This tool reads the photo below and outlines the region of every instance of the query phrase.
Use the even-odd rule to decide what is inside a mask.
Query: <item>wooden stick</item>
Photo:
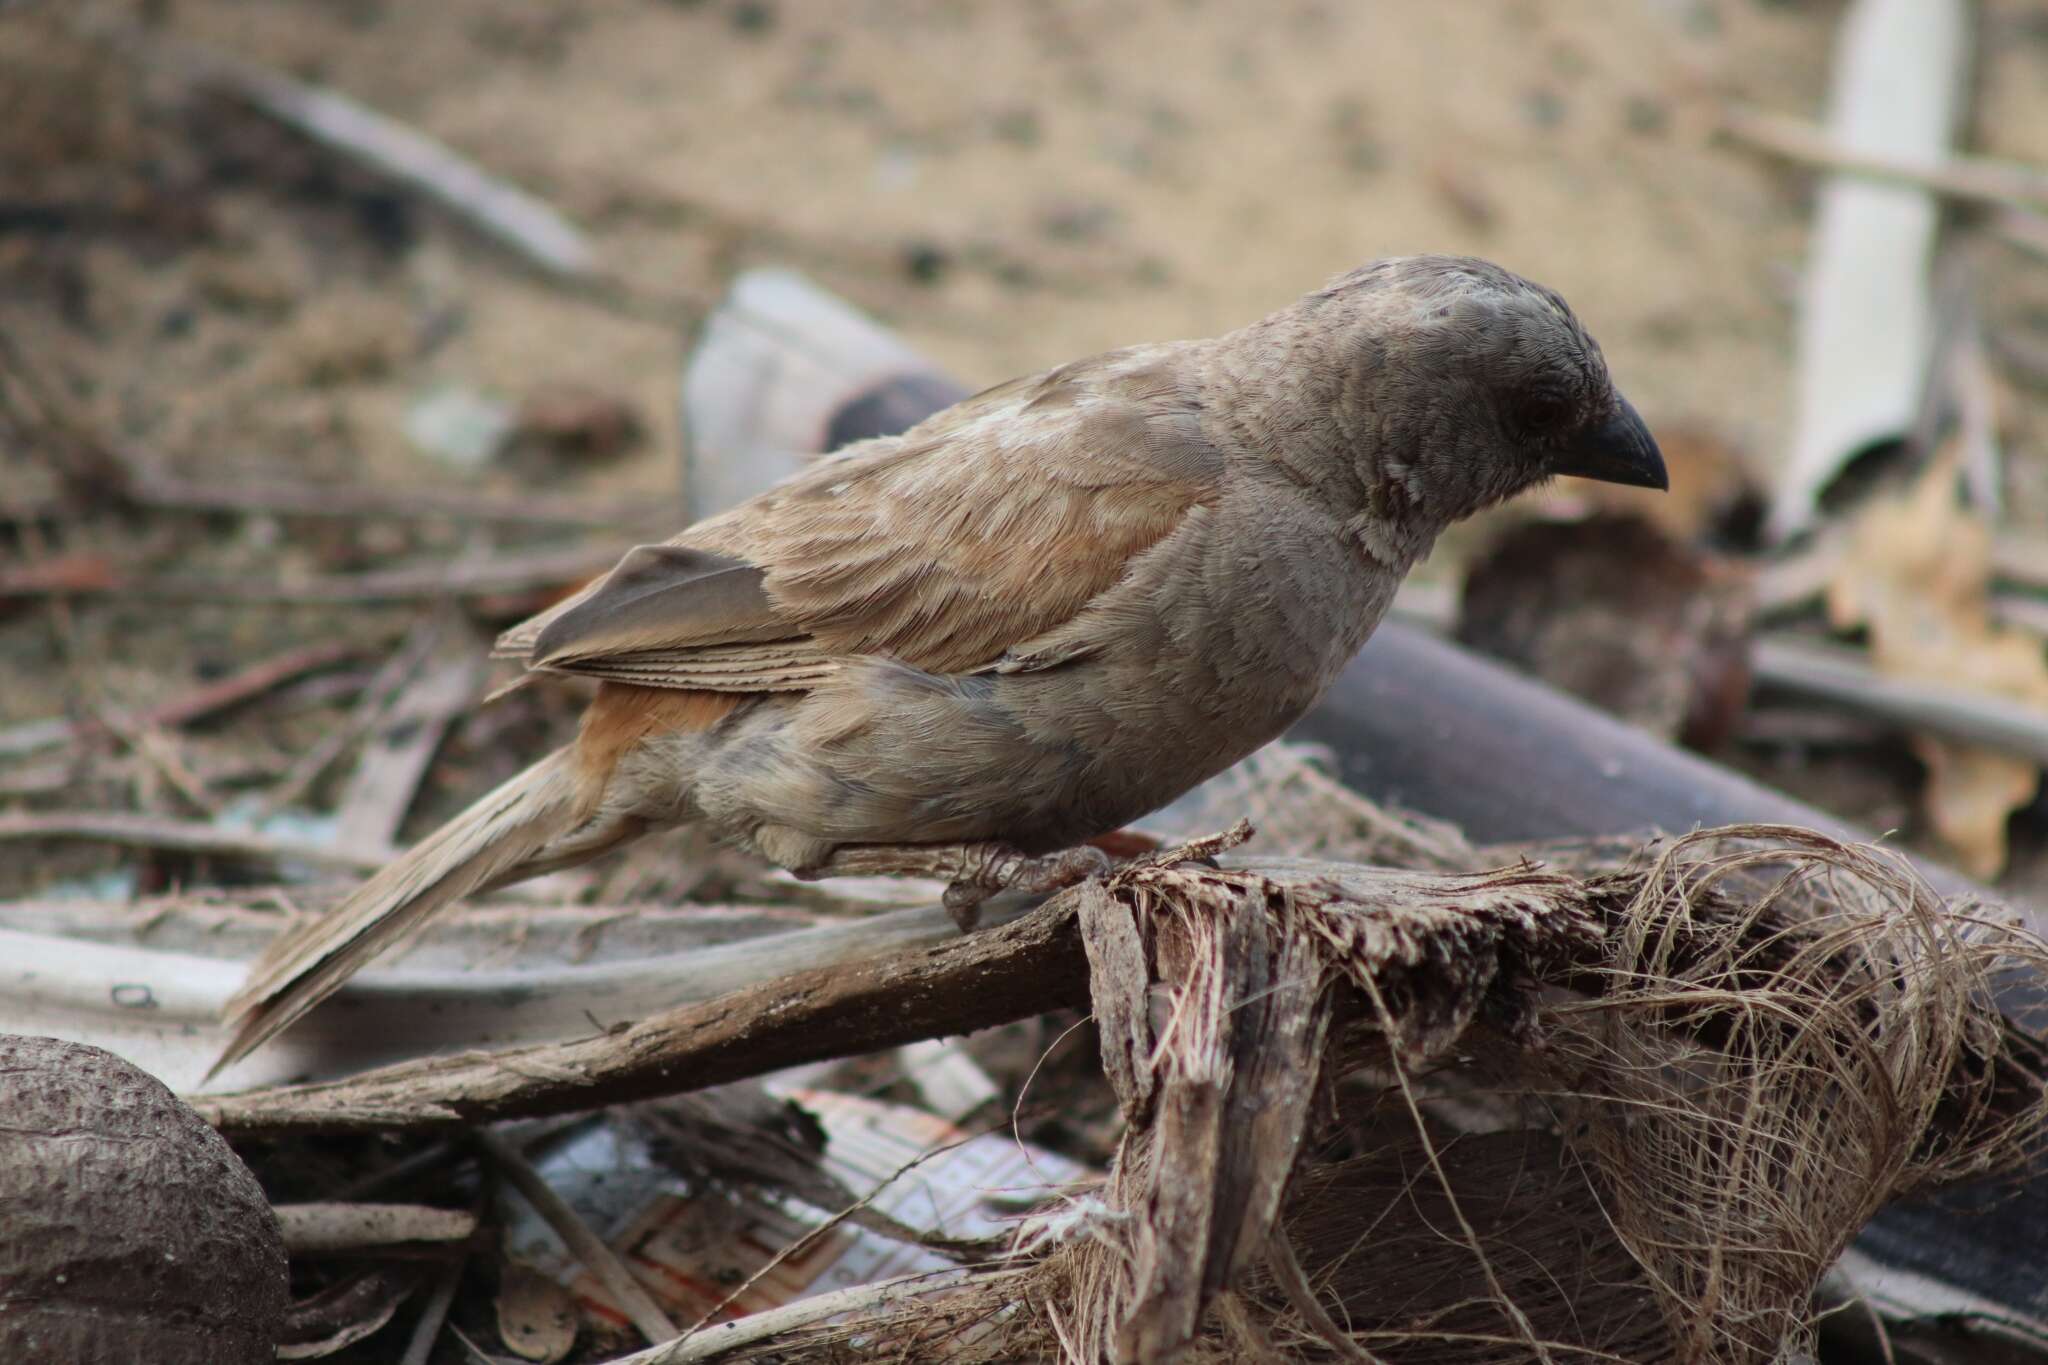
[[[274,814],[297,800],[354,743],[367,732],[392,705],[395,695],[422,665],[448,623],[440,616],[431,612],[417,621],[397,651],[383,662],[359,696],[346,719],[330,727],[313,746],[294,759],[284,776],[265,794],[259,809],[259,818]]]
[[[336,1082],[186,1098],[216,1126],[233,1135],[440,1129],[510,1118],[554,1114],[706,1087],[808,1062],[851,1055],[1009,1022],[1051,1009],[1087,1004],[1087,974],[1071,898],[1061,896],[1009,926],[866,961],[798,972],[659,1014],[626,1028],[573,1042],[412,1061]]]
[[[2023,164],[1957,154],[1938,161],[1916,163],[1852,151],[1835,144],[1819,126],[1801,119],[1733,105],[1722,112],[1717,129],[1723,136],[1789,161],[1819,169],[1910,186],[1963,201],[2024,210],[2048,210],[2048,171]]]
[[[312,575],[294,580],[265,580],[233,576],[169,575],[113,581],[105,589],[147,599],[339,604],[436,599],[536,592],[577,584],[614,567],[622,551],[615,545],[602,548],[576,547],[353,573]]]
[[[964,1267],[930,1272],[923,1272],[819,1294],[690,1333],[613,1361],[610,1365],[684,1365],[711,1360],[735,1350],[848,1313],[883,1307],[889,1304],[956,1287],[971,1278],[985,1287],[993,1278]]]
[[[187,822],[144,815],[109,812],[62,811],[0,815],[0,841],[38,839],[67,839],[103,842],[132,847],[238,859],[270,865],[295,861],[323,869],[354,873],[372,872],[389,860],[389,851],[356,850],[268,836],[249,831],[226,829],[203,822]]]
[[[810,970],[847,969],[916,947],[956,941],[958,927],[939,905],[820,919],[781,906],[655,911],[643,931],[621,929],[632,948],[605,951],[599,961],[570,966],[578,951],[575,917],[593,926],[607,917],[605,909],[541,911],[502,903],[492,910],[459,912],[429,931],[417,957],[402,966],[361,974],[275,1048],[262,1050],[231,1073],[235,1088],[359,1073],[375,1066],[483,1046],[553,1043]],[[102,942],[109,919],[56,902],[15,906],[0,922],[0,1033],[46,1033],[91,1040],[117,1051],[176,1089],[198,1087],[222,1044],[220,1009],[246,977],[246,960],[276,931],[277,918],[231,926],[213,914],[187,924],[163,923],[154,934],[176,946],[140,947],[133,940],[138,916]],[[984,905],[984,923],[1001,923],[1029,911],[1008,897]],[[136,996],[150,1001],[149,1009],[126,1006]]]
[[[508,1140],[487,1129],[475,1133],[475,1140],[507,1180],[567,1246],[574,1257],[598,1279],[612,1299],[651,1344],[675,1337],[678,1329],[621,1258],[582,1219]]]
[[[132,505],[168,510],[259,513],[324,518],[445,518],[458,521],[616,530],[620,527],[659,523],[665,526],[675,517],[656,500],[642,496],[629,502],[594,504],[555,498],[515,499],[494,498],[450,490],[408,488],[396,491],[357,483],[311,483],[280,480],[257,471],[225,481],[197,480],[168,473],[133,452],[115,452],[130,467],[130,477],[119,496]]]
[[[462,1242],[476,1230],[478,1219],[468,1211],[441,1209],[423,1205],[346,1202],[316,1202],[273,1206],[288,1255],[297,1256],[346,1253],[423,1243]]]
[[[414,1326],[413,1332],[399,1365],[428,1365],[432,1354],[467,1269],[467,1257],[453,1260],[443,1271]]]
[[[241,704],[290,681],[357,656],[365,650],[365,641],[324,641],[285,652],[207,684],[183,696],[120,718],[129,725],[143,729],[177,728]],[[101,717],[78,721],[53,718],[19,724],[0,731],[0,756],[20,756],[97,733],[104,728]]]
[[[348,846],[371,847],[392,845],[433,758],[452,724],[474,704],[488,673],[487,651],[468,628],[451,630],[451,637],[430,664],[398,697],[367,741],[338,803],[337,841]]]
[[[1914,729],[1922,729],[2015,752],[2048,764],[2048,713],[2018,700],[1977,690],[1880,673],[1857,651],[1778,636],[1763,636],[1752,643],[1752,657],[1757,680],[1828,701]]]
[[[297,131],[423,193],[543,269],[562,277],[585,278],[598,273],[597,253],[587,237],[552,206],[498,178],[443,143],[331,89],[310,85],[269,67],[186,43],[149,43],[139,55],[159,58],[191,79],[226,92]]]

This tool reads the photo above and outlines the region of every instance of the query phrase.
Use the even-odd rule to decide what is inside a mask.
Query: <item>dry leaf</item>
[[[1501,535],[1469,571],[1461,594],[1456,639],[1654,733],[1708,749],[1726,737],[1743,711],[1749,692],[1750,577],[1746,570],[1670,537],[1647,520],[1625,515],[1600,515],[1570,522],[1528,521]]]
[[[287,1311],[276,1348],[277,1360],[312,1360],[332,1355],[383,1330],[418,1283],[416,1276],[389,1269],[370,1269],[342,1280],[305,1299],[295,1301]]]
[[[1983,746],[1957,742],[1923,734],[1914,737],[1913,749],[1928,770],[1923,799],[1932,827],[1944,843],[1956,850],[1961,864],[1976,876],[1990,878],[2002,870],[2006,860],[2005,826],[2013,811],[2031,802],[2040,784],[2040,772],[2031,760]]]
[[[498,1331],[505,1345],[523,1359],[551,1364],[567,1357],[577,1337],[577,1309],[568,1291],[544,1274],[520,1262],[507,1261],[495,1305]]]
[[[1880,671],[2048,707],[2048,659],[2040,635],[1992,620],[1989,603],[1992,536],[1989,528],[1960,501],[1953,450],[1946,450],[1903,495],[1875,500],[1860,514],[1827,589],[1829,619],[1837,628],[1868,627],[1873,662]],[[2039,785],[2039,770],[2033,761],[1990,748],[1921,734],[1914,745],[1930,773],[1923,797],[1930,822],[1967,872],[1987,879],[2003,869],[2007,857],[2006,824],[2011,812],[2031,800]]]

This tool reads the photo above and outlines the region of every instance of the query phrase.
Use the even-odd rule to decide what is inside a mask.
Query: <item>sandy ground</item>
[[[504,0],[179,0],[104,11],[330,85],[437,136],[559,206],[588,229],[626,289],[605,300],[548,284],[458,223],[152,63],[124,61],[69,34],[61,4],[0,16],[0,328],[68,381],[84,411],[120,440],[195,474],[232,478],[240,471],[580,497],[672,494],[677,485],[675,390],[690,327],[740,267],[792,264],[880,315],[966,380],[984,383],[1114,345],[1235,327],[1368,257],[1414,249],[1481,253],[1561,289],[1600,338],[1625,389],[1660,430],[1690,429],[1765,471],[1786,437],[1792,296],[1804,242],[1808,181],[1711,139],[1712,112],[1727,98],[1808,116],[1820,110],[1839,6],[1790,0],[1621,0],[1479,4],[965,3],[960,0],[600,0],[570,5]],[[61,713],[91,684],[120,703],[152,700],[301,640],[404,624],[403,609],[151,608],[115,601],[0,615],[0,725]],[[273,518],[98,519],[0,535],[0,556],[94,550],[163,567],[265,576],[456,552],[463,533],[448,524],[346,528]],[[401,430],[409,404],[443,384],[516,400],[561,383],[587,385],[630,405],[648,434],[625,456],[465,473],[418,453]],[[1983,150],[2048,163],[2048,24],[2026,0],[1988,2],[1972,140]],[[2048,318],[2044,272],[1996,246],[1986,260],[1997,318]],[[2036,401],[2016,404],[2015,503],[2035,525],[2048,494],[2025,443],[2045,432]],[[43,454],[0,450],[0,478],[24,498],[50,486]],[[1908,805],[1884,772],[1838,803],[1876,819]],[[270,736],[281,753],[307,737],[283,723]]]

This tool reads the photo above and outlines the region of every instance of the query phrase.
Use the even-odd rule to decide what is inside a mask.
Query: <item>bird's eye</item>
[[[1517,405],[1516,420],[1524,432],[1533,436],[1545,435],[1564,425],[1571,415],[1573,406],[1568,396],[1555,390],[1539,389],[1523,393]]]

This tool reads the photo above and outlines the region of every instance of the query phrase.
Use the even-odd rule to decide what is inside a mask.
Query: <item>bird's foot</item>
[[[1111,857],[1100,848],[1086,844],[1039,857],[1027,857],[1005,844],[970,846],[987,850],[979,867],[953,877],[941,901],[963,934],[977,927],[981,903],[1004,890],[1017,890],[1032,894],[1044,894],[1064,889],[1111,870]]]
[[[1101,849],[1088,844],[1033,858],[1005,843],[985,842],[959,845],[842,845],[821,863],[797,872],[807,880],[839,875],[903,875],[939,878],[948,882],[942,903],[964,933],[977,925],[981,903],[1002,891],[1016,890],[1038,895],[1059,890],[1111,869],[1111,857]]]

